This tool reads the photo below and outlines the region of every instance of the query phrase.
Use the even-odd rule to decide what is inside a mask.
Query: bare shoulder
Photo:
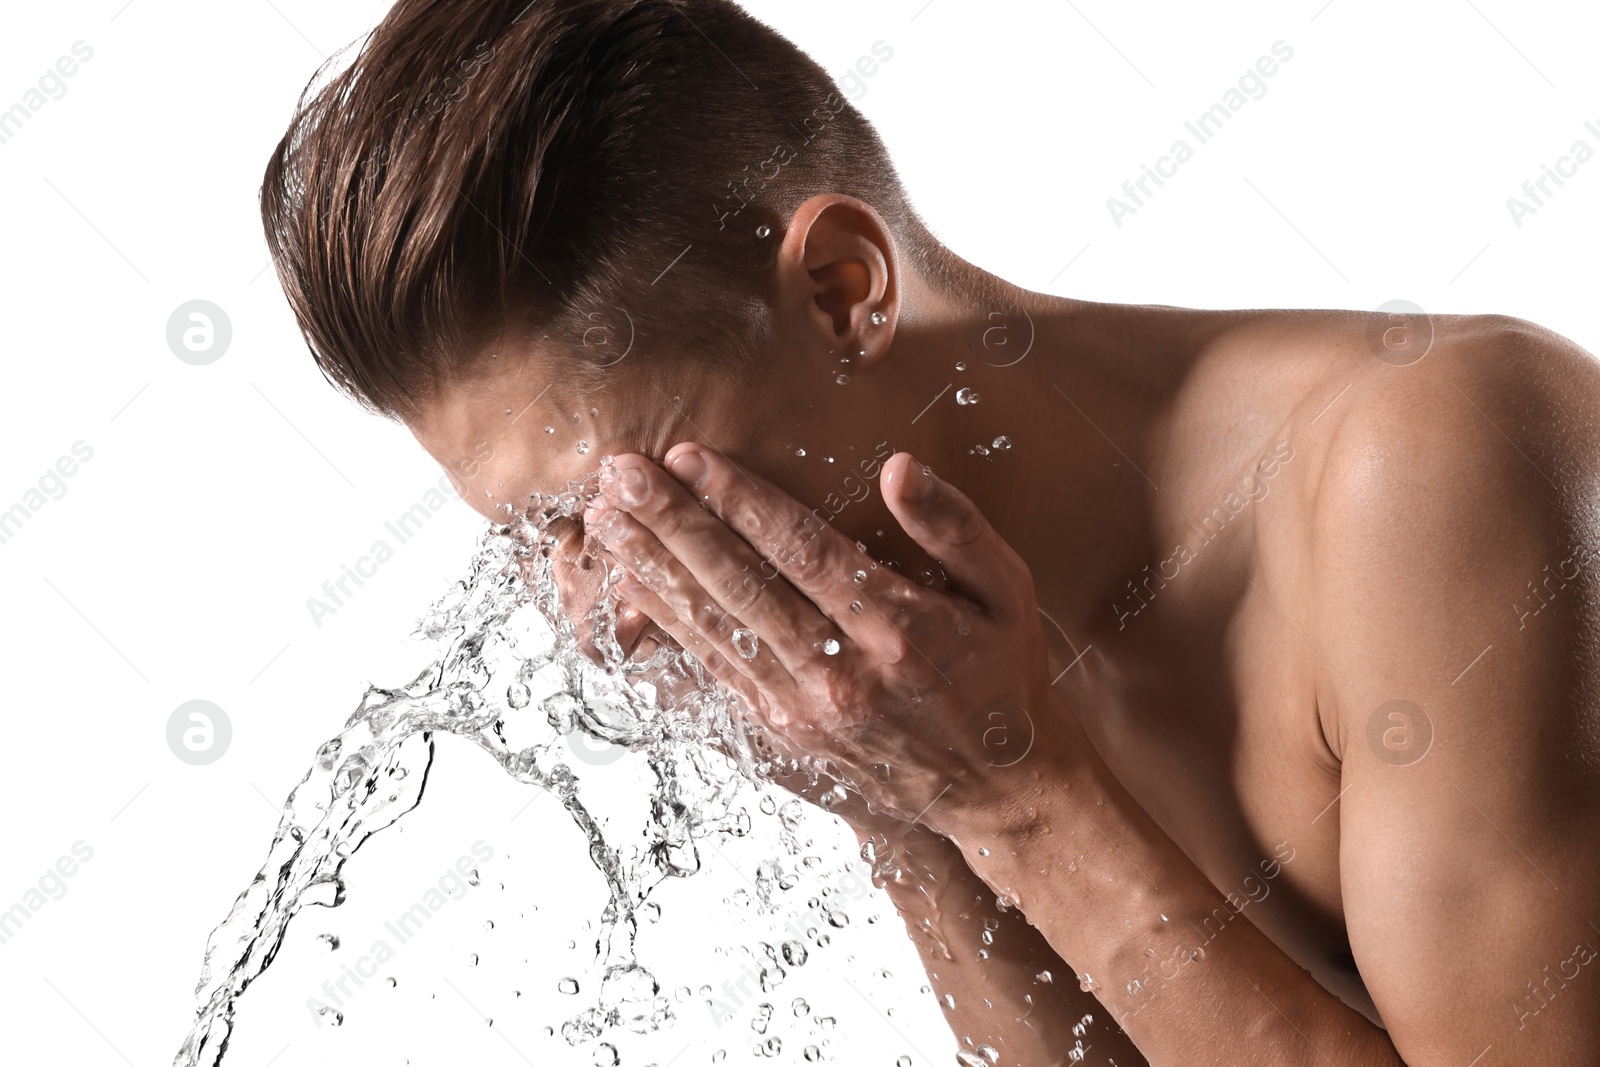
[[[1492,316],[1433,319],[1432,344],[1412,362],[1372,360],[1351,372],[1346,389],[1313,429],[1316,477],[1302,508],[1310,600],[1318,608],[1310,626],[1323,652],[1369,673],[1345,670],[1321,689],[1331,720],[1360,725],[1381,692],[1438,690],[1441,703],[1458,702],[1468,670],[1507,683],[1513,654],[1527,671],[1566,679],[1572,693],[1528,702],[1529,714],[1564,715],[1574,707],[1569,697],[1600,682],[1594,637],[1600,622],[1600,559],[1582,566],[1600,551],[1600,362],[1574,342],[1522,319]],[[1527,622],[1550,605],[1536,628]]]
[[[1412,333],[1404,341],[1417,347],[1392,360],[1374,352],[1352,371],[1347,389],[1328,410],[1320,436],[1324,456],[1315,498],[1325,517],[1403,505],[1439,516],[1523,498],[1551,518],[1564,509],[1592,507],[1600,465],[1600,361],[1569,339],[1525,320],[1504,316],[1448,316],[1395,325]],[[1370,350],[1373,330],[1362,331]]]

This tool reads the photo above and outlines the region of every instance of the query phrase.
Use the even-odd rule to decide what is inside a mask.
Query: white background
[[[400,684],[421,665],[402,642],[417,614],[462,571],[482,523],[455,500],[320,628],[305,603],[435,484],[439,473],[401,427],[364,415],[321,381],[269,270],[255,201],[264,164],[316,62],[372,26],[384,7],[361,0],[110,0],[12,6],[0,44],[0,109],[12,106],[80,39],[94,54],[0,151],[5,373],[0,511],[13,505],[80,439],[94,455],[0,552],[6,706],[0,910],[11,906],[80,839],[94,854],[0,951],[1,1055],[91,1065],[168,1063],[186,1030],[204,938],[263,859],[281,801],[369,683]],[[1188,3],[757,0],[746,5],[839,73],[881,40],[894,49],[857,102],[884,135],[921,210],[962,255],[1028,288],[1095,300],[1211,307],[1372,307],[1402,297],[1432,312],[1503,312],[1534,320],[1600,351],[1595,262],[1600,160],[1589,163],[1519,228],[1505,202],[1581,138],[1600,149],[1593,5],[1476,0]],[[275,969],[245,998],[233,1064],[588,1062],[539,1030],[566,1017],[554,980],[584,973],[583,928],[601,903],[599,883],[557,805],[522,792],[446,738],[424,808],[350,862],[351,903],[301,917]],[[891,915],[816,959],[773,998],[781,1017],[796,994],[838,1016],[852,1063],[950,1062],[954,1048]],[[481,885],[396,958],[397,989],[363,988],[343,1029],[314,1026],[303,999],[480,839],[495,850]],[[1281,39],[1294,51],[1254,99],[1145,206],[1116,226],[1105,204]],[[663,892],[657,948],[754,939],[716,915],[758,854]],[[624,1050],[624,1063],[747,1061],[751,1040],[688,1004],[671,1034]],[[180,763],[164,739],[172,709],[196,697],[222,705],[234,725],[231,750],[209,767]],[[196,297],[222,305],[235,331],[227,355],[208,367],[180,363],[165,344],[168,315]],[[839,867],[843,838],[812,819],[817,851]],[[715,981],[711,957],[697,973],[681,947],[670,957],[688,982]],[[316,955],[310,938],[328,930],[346,938],[340,953]],[[805,1041],[791,1024],[782,1060],[795,1061]]]

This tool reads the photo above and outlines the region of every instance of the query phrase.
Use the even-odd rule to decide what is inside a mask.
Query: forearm
[[[1015,790],[991,808],[962,810],[939,821],[939,829],[957,843],[970,867],[993,891],[1012,899],[1102,1003],[1150,1063],[1229,1067],[1240,1064],[1335,1063],[1352,1067],[1393,1067],[1402,1063],[1386,1034],[1323,988],[1233,907],[1110,774],[1065,708],[1056,706],[1048,718],[1067,723],[1064,742],[1016,769]]]
[[[1143,1059],[1092,994],[1080,990],[1068,967],[1019,910],[997,908],[992,890],[974,873],[953,843],[927,830],[909,827],[887,843],[882,835],[871,836],[876,848],[891,848],[902,877],[884,884],[921,956],[935,995],[963,1050],[981,1055],[981,1046],[994,1048],[1000,1064],[1037,1066],[1070,1063],[1142,1067]],[[1082,1059],[1071,1059],[1074,1049],[1082,1050]]]

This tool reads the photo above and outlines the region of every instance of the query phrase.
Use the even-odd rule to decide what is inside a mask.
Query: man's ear
[[[873,364],[888,352],[898,319],[900,259],[894,237],[876,210],[859,199],[841,194],[815,194],[799,206],[788,224],[778,256],[776,283],[783,313],[857,369]]]

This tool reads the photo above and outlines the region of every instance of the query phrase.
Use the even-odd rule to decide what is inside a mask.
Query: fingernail
[[[708,467],[702,454],[697,450],[689,450],[674,456],[668,463],[668,468],[671,473],[690,488],[697,491],[708,474]]]
[[[623,513],[613,509],[607,508],[595,513],[592,526],[586,520],[586,524],[602,542],[607,542],[619,536],[625,528],[623,524],[626,517]]]
[[[643,502],[648,494],[648,480],[644,472],[637,467],[617,468],[616,483],[619,497],[624,504],[637,505]]]
[[[919,464],[917,469],[908,475],[908,483],[905,487],[905,498],[914,505],[925,505],[931,502],[937,494],[938,488],[937,480],[930,466]]]

